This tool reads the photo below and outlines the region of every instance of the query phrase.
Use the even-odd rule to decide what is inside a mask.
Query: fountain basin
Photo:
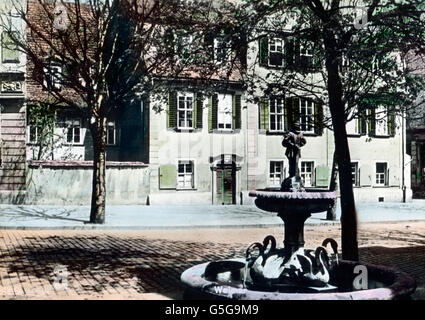
[[[208,279],[205,276],[205,271],[209,263],[205,263],[193,266],[185,271],[181,276],[181,280],[186,287],[185,298],[210,299],[262,300],[390,300],[407,298],[416,290],[416,283],[414,279],[405,273],[389,267],[375,265],[366,263],[349,261],[342,260],[335,271],[335,284],[338,288],[337,292],[327,292],[303,293],[297,292],[291,293],[275,291],[263,291],[244,288],[240,278],[243,274],[243,269],[239,270],[242,274],[231,276],[227,281]],[[354,271],[354,266],[361,265],[367,267],[368,277],[368,288],[363,290],[354,290],[353,285],[354,278],[358,275]],[[229,272],[234,266],[234,262],[244,263],[245,259],[232,259],[227,261],[222,261],[222,269],[224,275],[226,263],[229,264]]]
[[[334,205],[337,196],[335,191],[326,191],[314,189],[296,192],[289,192],[265,189],[263,190],[256,190],[248,192],[250,197],[256,197],[255,203],[257,207],[265,211],[289,214],[306,213],[304,212],[315,213],[326,211],[330,207]]]

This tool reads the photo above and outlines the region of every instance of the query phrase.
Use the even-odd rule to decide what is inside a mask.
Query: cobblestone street
[[[158,299],[167,298],[178,299],[183,296],[179,278],[182,271],[195,264],[212,260],[243,256],[246,247],[253,242],[262,240],[266,235],[271,234],[282,240],[282,227],[271,228],[207,229],[125,231],[80,230],[76,231],[52,230],[0,230],[0,299]],[[425,296],[425,222],[399,222],[397,223],[365,223],[360,226],[359,234],[360,256],[363,261],[397,267],[413,276],[418,281],[418,288],[413,298],[422,300]],[[325,237],[333,237],[340,243],[340,230],[338,225],[327,226],[305,226],[306,247],[317,247]],[[56,275],[54,270],[59,266],[66,266],[68,274],[66,291],[55,288]]]

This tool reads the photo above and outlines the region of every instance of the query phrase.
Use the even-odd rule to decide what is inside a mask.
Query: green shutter
[[[376,121],[375,110],[376,109],[369,109],[368,129],[368,131],[369,136],[375,136]]]
[[[285,131],[289,131],[291,125],[292,125],[291,121],[292,111],[292,97],[287,97],[289,98],[285,98],[284,111],[284,129]]]
[[[197,128],[197,116],[198,112],[197,107],[197,96],[195,92],[194,97],[194,99],[192,109],[193,107],[192,118],[192,128]]]
[[[202,94],[198,93],[197,95],[196,93],[196,104],[194,109],[196,114],[196,118],[194,115],[194,118],[196,122],[194,125],[195,128],[202,128],[203,124],[203,98]]]
[[[2,32],[2,37],[1,41],[2,45],[2,61],[3,63],[12,62],[19,62],[19,53],[17,45],[14,43],[10,35],[10,33],[5,31],[6,32]],[[15,31],[15,36],[16,38],[17,34]]]
[[[175,92],[170,92],[169,95],[168,107],[167,114],[167,127],[170,128],[176,128],[177,126],[177,93]]]
[[[262,98],[260,102],[259,113],[259,128],[268,131],[269,129],[269,99],[267,98]]]
[[[323,58],[321,48],[315,43],[313,43],[313,69],[316,70],[320,70],[322,67]]]
[[[206,51],[207,52],[205,52],[208,58],[208,60],[213,61],[214,57],[214,34],[215,33],[209,32],[205,34],[204,39],[204,43]]]
[[[259,39],[259,64],[262,66],[268,66],[268,58],[269,54],[268,49],[268,37],[266,36],[264,36]]]
[[[160,189],[172,189],[176,188],[177,184],[177,169],[176,165],[168,164],[170,165],[164,165],[160,166],[159,171],[159,177]]]
[[[395,135],[396,128],[395,125],[395,115],[393,110],[388,110],[388,132],[389,136],[394,137]]]
[[[292,97],[288,99],[291,99],[291,109],[289,115],[289,125],[288,129],[291,129],[291,127],[294,123],[298,122],[299,124],[300,120],[300,105],[299,98],[297,97]]]
[[[323,110],[323,105],[320,103],[315,103],[314,106],[314,128],[315,134],[320,135],[322,135],[323,131],[324,123],[323,124],[324,119]]]
[[[298,39],[294,39],[293,44],[293,55],[294,67],[296,68],[300,68],[300,40]]]
[[[328,187],[329,181],[329,168],[326,166],[319,166],[315,168],[315,186],[320,187]]]
[[[218,103],[218,96],[219,95],[215,94],[209,98],[209,113],[208,117],[209,127],[209,131],[214,131],[212,130],[217,129]]]
[[[285,48],[284,52],[285,56],[285,65],[288,69],[288,67],[293,67],[294,65],[294,39],[292,38],[287,38],[285,41]]]
[[[358,119],[357,119],[359,127],[359,131],[360,135],[366,135],[367,133],[367,123],[366,114],[365,110],[359,110],[358,113]]]
[[[241,95],[233,95],[232,114],[233,119],[232,128],[235,129],[240,129],[241,127]]]

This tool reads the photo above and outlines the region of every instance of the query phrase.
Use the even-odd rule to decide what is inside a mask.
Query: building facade
[[[247,192],[253,189],[278,188],[288,173],[288,162],[281,144],[283,135],[295,122],[299,122],[307,143],[303,148],[299,164],[300,175],[306,187],[328,188],[334,150],[334,133],[324,126],[324,120],[330,117],[327,105],[312,98],[282,93],[270,95],[260,91],[248,94],[237,79],[207,95],[202,94],[195,81],[176,82],[169,90],[164,100],[152,95],[145,95],[124,108],[126,112],[108,120],[107,137],[107,200],[108,204],[202,204],[225,205],[253,203]],[[47,144],[42,141],[42,129],[25,113],[32,114],[32,105],[26,106],[24,102],[42,93],[40,86],[30,80],[24,82],[25,58],[7,46],[2,46],[1,83],[1,155],[0,186],[3,202],[12,202],[60,204],[89,204],[91,187],[91,161],[93,157],[93,148],[87,122],[64,106],[52,110],[54,125]],[[389,201],[396,202],[411,198],[409,157],[406,153],[405,120],[399,116],[390,116],[384,104],[368,121],[356,117],[346,124],[352,162],[352,180],[356,200],[363,202]],[[267,36],[250,44],[247,68],[259,75],[265,75],[270,68],[275,69],[283,64],[285,39]],[[308,68],[313,82],[317,68],[310,50],[300,48],[292,60],[296,67]],[[219,60],[222,53],[221,40],[218,36],[213,43],[215,59]],[[62,86],[59,78],[50,78],[51,86]],[[18,191],[19,200],[3,191]],[[163,112],[155,112],[152,107],[160,104]],[[7,35],[2,35],[2,44],[7,44]],[[50,68],[62,68],[58,65],[49,63]]]
[[[11,40],[11,34],[0,28],[1,41],[0,64],[0,199],[6,198],[15,200],[21,197],[26,188],[26,175],[25,171],[26,165],[26,144],[25,125],[26,121],[25,94],[26,90],[25,73],[26,58],[24,54],[20,53]],[[19,17],[14,14],[12,3],[8,1],[2,1],[0,4],[0,12],[4,13],[1,18],[10,24],[12,32],[18,33],[22,32],[22,23]]]

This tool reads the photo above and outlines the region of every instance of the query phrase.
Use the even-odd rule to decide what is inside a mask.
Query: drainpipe
[[[402,113],[402,202],[405,203],[406,201],[406,195],[405,176],[405,115],[403,111]]]

